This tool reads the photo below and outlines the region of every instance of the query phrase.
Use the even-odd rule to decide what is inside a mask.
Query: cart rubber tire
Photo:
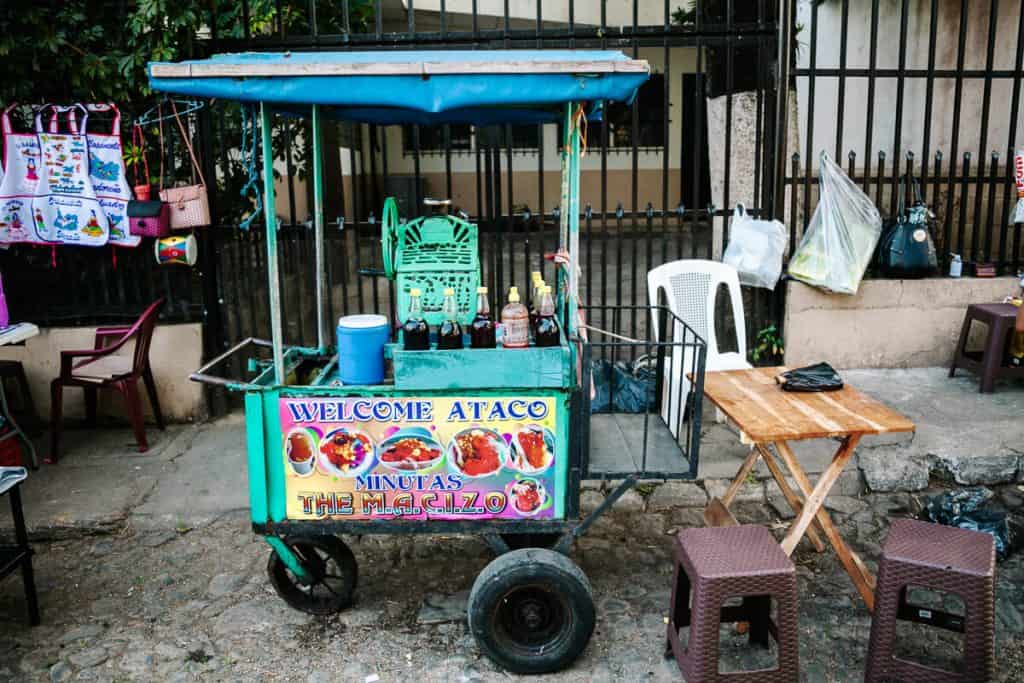
[[[352,551],[342,540],[333,536],[294,537],[284,540],[313,575],[314,581],[308,586],[303,585],[287,567],[275,551],[271,551],[267,566],[268,576],[278,595],[293,608],[306,613],[316,615],[329,615],[351,606],[358,579],[358,567]],[[330,566],[332,560],[335,566]]]
[[[564,555],[548,549],[524,548],[503,554],[485,567],[475,580],[468,602],[469,629],[481,650],[500,667],[516,674],[539,674],[557,671],[570,666],[586,648],[594,629],[596,616],[590,583],[581,569]]]

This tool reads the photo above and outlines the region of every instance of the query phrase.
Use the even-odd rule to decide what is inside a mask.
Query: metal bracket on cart
[[[553,549],[563,554],[568,554],[573,541],[586,533],[589,528],[602,515],[616,503],[618,499],[637,484],[638,476],[634,474],[627,477],[606,497],[604,501],[576,526],[560,538]]]
[[[261,385],[209,374],[211,370],[248,347],[253,346],[260,348],[273,348],[272,342],[267,340],[252,337],[248,337],[204,365],[189,376],[191,381],[225,387],[235,390],[264,389]],[[250,357],[249,361],[256,360]]]

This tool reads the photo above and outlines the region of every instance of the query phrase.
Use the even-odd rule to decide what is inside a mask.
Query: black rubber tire
[[[504,540],[511,550],[515,550],[525,548],[545,548],[550,549],[558,542],[562,535],[557,533],[522,533],[518,534],[502,534],[501,537]]]
[[[580,568],[564,555],[548,549],[525,548],[506,553],[489,563],[476,579],[468,600],[468,616],[469,628],[481,650],[500,667],[516,674],[540,674],[561,670],[572,664],[586,648],[594,629],[596,616],[590,583]]]
[[[273,550],[270,555],[267,566],[268,576],[278,595],[292,607],[306,613],[320,616],[333,614],[352,605],[354,592],[358,581],[358,567],[353,553],[341,539],[333,536],[314,536],[285,539],[286,543],[299,558],[315,579],[308,585],[303,585]]]

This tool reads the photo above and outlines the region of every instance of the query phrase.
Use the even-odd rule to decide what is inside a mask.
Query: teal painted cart
[[[244,54],[216,56],[202,61],[150,64],[150,82],[155,90],[184,95],[233,99],[258,107],[262,137],[271,341],[248,339],[198,370],[192,378],[245,393],[251,523],[272,547],[267,573],[278,592],[291,606],[315,614],[330,614],[352,603],[358,575],[356,559],[341,535],[428,533],[460,533],[481,535],[498,556],[477,577],[468,603],[469,626],[481,649],[503,668],[520,673],[541,673],[566,667],[586,648],[596,619],[589,581],[567,555],[573,541],[641,478],[694,478],[697,470],[705,344],[686,324],[661,307],[588,309],[579,302],[579,180],[585,116],[595,117],[606,101],[631,102],[650,72],[647,63],[612,52],[563,51]],[[390,343],[386,382],[373,386],[342,385],[325,311],[322,121],[326,117],[379,124],[532,124],[561,121],[562,188],[556,286],[561,345],[545,348],[408,352]],[[318,345],[314,348],[287,345],[283,340],[270,125],[275,114],[310,116],[312,133]],[[472,317],[470,296],[479,278],[475,227],[462,219],[423,218],[399,226],[392,205],[385,207],[383,242],[386,274],[398,280],[398,318],[403,320],[410,286],[457,285],[462,316]],[[259,351],[271,356],[249,380],[232,380],[212,374],[229,356]],[[584,479],[614,480],[614,489],[597,508],[582,516],[579,490]],[[623,314],[650,320],[645,338],[635,339],[587,325],[586,320],[616,323]],[[685,363],[686,387],[667,386],[674,364]],[[629,399],[641,408],[627,414]]]

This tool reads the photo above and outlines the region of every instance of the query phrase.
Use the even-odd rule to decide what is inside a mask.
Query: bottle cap
[[[421,296],[421,290],[418,288],[411,288],[409,291],[410,296]]]
[[[484,286],[481,286],[477,288],[477,293],[480,294],[487,294],[488,292],[488,288]]]
[[[542,275],[541,271],[531,271],[531,276],[532,280],[535,280],[542,279]]]
[[[509,288],[508,301],[512,303],[518,303],[520,300],[518,289],[515,285]]]
[[[445,288],[444,293],[445,296],[454,296],[455,293],[453,288]]]
[[[550,294],[552,291],[552,287],[548,285],[544,285],[542,288],[542,294]]]

